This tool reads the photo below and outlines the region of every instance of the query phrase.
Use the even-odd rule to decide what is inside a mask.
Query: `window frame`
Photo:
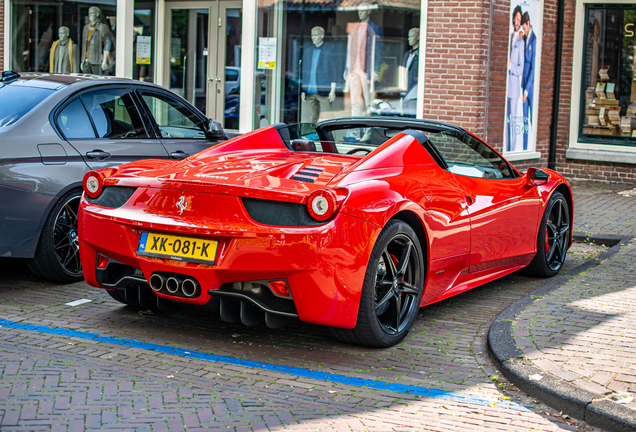
[[[582,56],[582,62],[580,74],[579,112],[578,119],[577,142],[602,145],[616,145],[628,147],[636,147],[636,139],[630,136],[612,135],[588,134],[583,133],[586,100],[584,96],[586,89],[585,81],[587,70],[587,56],[582,52],[587,51],[587,41],[589,36],[588,25],[588,14],[592,11],[596,10],[619,9],[628,9],[636,11],[636,3],[585,3],[583,19],[585,24],[582,42],[580,47]],[[633,75],[636,76],[636,68]]]
[[[151,139],[155,139],[154,131],[151,130],[143,108],[136,99],[134,92],[131,92],[131,86],[122,85],[109,85],[105,86],[90,86],[68,96],[52,110],[49,116],[50,123],[61,138],[65,140],[69,141],[58,123],[58,119],[63,110],[76,100],[79,99],[90,121],[95,136],[92,138],[71,138],[71,140],[123,140],[140,139],[144,140]],[[118,138],[108,137],[104,138],[98,137],[98,133],[92,117],[83,100],[82,96],[98,91],[110,90],[113,89],[123,89],[128,93],[138,114],[147,136],[145,137],[116,137]]]
[[[597,160],[602,154],[602,160],[609,162],[625,162],[626,158],[631,158],[636,155],[636,147],[609,141],[601,142],[588,142],[579,137],[579,129],[582,92],[574,89],[580,89],[585,84],[582,78],[584,43],[586,47],[588,40],[584,39],[586,26],[585,17],[587,5],[607,5],[611,6],[629,4],[634,4],[629,0],[606,0],[602,2],[591,0],[576,0],[574,27],[574,43],[572,59],[571,91],[570,98],[570,107],[568,135],[568,148],[566,152],[566,159]]]
[[[134,92],[139,104],[143,104],[143,110],[146,116],[146,119],[151,127],[155,136],[159,139],[191,139],[199,141],[210,141],[207,136],[208,130],[207,123],[209,119],[201,115],[199,110],[193,107],[186,100],[181,100],[175,95],[159,89],[142,87],[134,87]],[[205,138],[202,140],[198,138],[166,138],[162,137],[161,131],[151,110],[148,106],[143,98],[143,93],[155,94],[161,96],[158,98],[164,97],[177,103],[184,107],[191,115],[191,116],[185,116],[191,119],[193,116],[200,121],[200,126],[204,132]],[[182,115],[184,113],[177,109]],[[174,107],[171,103],[170,105]]]

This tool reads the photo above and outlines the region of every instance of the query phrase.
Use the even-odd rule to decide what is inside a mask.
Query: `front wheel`
[[[565,261],[570,238],[571,225],[569,207],[565,197],[559,192],[554,192],[545,210],[537,238],[537,253],[528,267],[529,273],[535,276],[542,277],[552,277],[559,273]]]
[[[424,276],[424,263],[422,250],[416,235],[412,228],[403,221],[393,220],[387,224],[381,233],[373,249],[363,285],[357,323],[353,329],[331,328],[332,333],[339,339],[346,342],[377,347],[389,347],[395,345],[405,337],[412,326],[418,313],[422,297]]]
[[[46,221],[33,259],[27,261],[29,268],[36,276],[53,281],[65,283],[71,283],[83,280],[83,274],[79,254],[78,231],[78,211],[82,190],[73,190],[63,196],[53,208]]]

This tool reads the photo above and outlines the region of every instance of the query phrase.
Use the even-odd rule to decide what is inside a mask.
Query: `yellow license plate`
[[[205,240],[198,238],[193,238],[142,232],[137,252],[140,255],[164,258],[173,260],[194,262],[208,264],[214,264],[218,245],[218,241]]]

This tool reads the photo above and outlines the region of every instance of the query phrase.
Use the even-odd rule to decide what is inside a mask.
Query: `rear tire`
[[[68,192],[56,203],[48,217],[43,228],[34,258],[27,261],[27,265],[36,276],[56,282],[69,283],[79,282],[84,279],[79,255],[78,230],[78,210],[82,191],[78,189]]]
[[[409,225],[400,220],[392,220],[384,228],[380,234],[372,252],[365,276],[356,326],[352,329],[330,328],[332,334],[338,339],[348,343],[378,347],[390,347],[400,342],[410,330],[418,314],[422,297],[424,277],[424,263],[422,250],[415,232]]]
[[[527,268],[527,273],[534,276],[541,277],[552,277],[559,273],[565,261],[570,238],[571,223],[570,218],[569,207],[565,198],[560,192],[554,192],[545,209],[537,238],[537,253]]]

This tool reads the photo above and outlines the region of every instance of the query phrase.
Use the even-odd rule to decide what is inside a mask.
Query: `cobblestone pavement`
[[[115,344],[105,340],[93,340],[12,327],[0,327],[0,430],[83,430],[88,429],[137,430],[263,430],[284,428],[321,431],[394,430],[512,430],[569,430],[592,431],[590,426],[562,415],[518,391],[497,373],[486,353],[485,337],[490,321],[510,303],[541,286],[546,281],[514,274],[421,310],[414,327],[405,342],[391,349],[380,350],[351,346],[334,341],[324,327],[300,323],[275,331],[264,328],[229,325],[203,311],[183,309],[171,314],[151,314],[118,304],[102,291],[80,283],[63,287],[34,279],[19,262],[0,259],[0,319],[18,323],[82,331],[176,347],[187,350],[292,367],[299,367],[346,377],[421,387],[438,391],[438,398],[356,386],[219,362],[214,362]],[[572,269],[605,249],[591,245],[577,244],[568,255],[567,269]],[[577,217],[597,204],[580,202],[577,193],[575,227],[580,230]],[[73,308],[64,303],[83,298],[92,301]],[[616,198],[611,190],[598,194],[600,200]]]
[[[559,288],[528,306],[513,324],[514,341],[524,355],[538,367],[554,375],[598,396],[621,401],[627,406],[636,409],[636,400],[630,398],[636,397],[636,282],[636,242],[632,241],[614,256],[574,278]],[[636,237],[636,196],[622,196],[610,190],[602,190],[585,187],[577,187],[574,192],[583,197],[575,202],[579,210],[578,226],[580,231]]]

